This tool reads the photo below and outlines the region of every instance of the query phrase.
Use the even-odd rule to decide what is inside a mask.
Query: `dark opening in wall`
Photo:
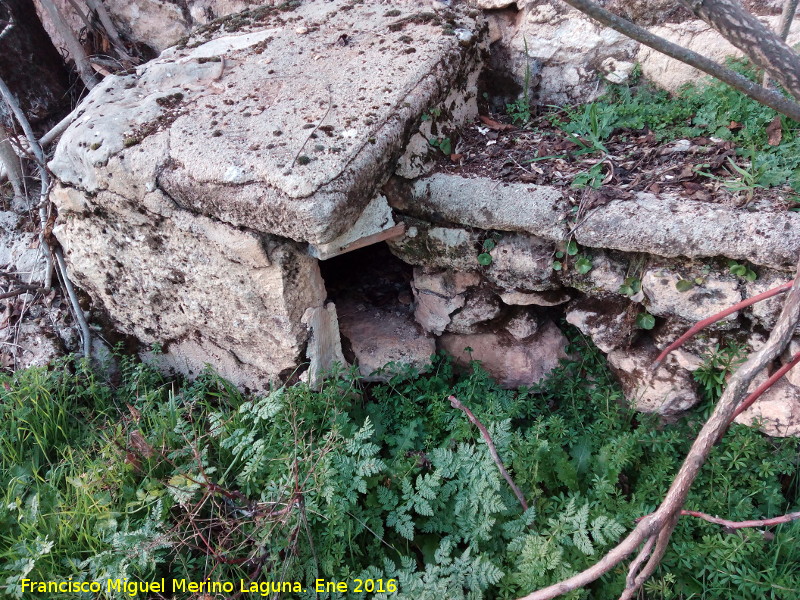
[[[413,298],[411,287],[413,268],[393,255],[385,243],[380,243],[319,262],[328,295],[327,301],[335,303],[342,340],[342,347],[346,360],[352,364],[357,357],[365,375],[369,369],[363,365],[374,364],[376,368],[394,359],[391,354],[392,349],[402,337],[403,329],[418,329],[413,312]]]

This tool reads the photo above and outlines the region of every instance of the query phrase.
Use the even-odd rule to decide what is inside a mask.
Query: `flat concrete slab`
[[[169,195],[179,206],[239,226],[315,243],[327,243],[348,230],[390,172],[425,113],[435,107],[442,118],[475,116],[474,90],[467,91],[469,76],[477,71],[479,26],[465,11],[424,12],[416,2],[403,1],[381,6],[337,0],[330,2],[308,2],[291,11],[262,7],[226,17],[127,76],[108,78],[89,94],[81,108],[83,114],[64,134],[50,167],[62,182],[90,192],[107,189],[131,200],[157,188]]]

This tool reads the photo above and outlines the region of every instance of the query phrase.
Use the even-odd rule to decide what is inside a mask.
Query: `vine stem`
[[[501,459],[485,425],[479,420],[475,416],[470,409],[461,402],[455,396],[450,395],[448,399],[453,407],[464,412],[470,422],[477,426],[483,438],[487,445],[491,455],[498,468],[519,501],[524,511],[528,510],[528,505],[521,490],[515,483],[505,467]]]

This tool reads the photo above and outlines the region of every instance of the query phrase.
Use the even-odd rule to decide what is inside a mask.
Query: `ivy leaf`
[[[439,146],[440,150],[446,155],[450,155],[452,152],[452,143],[449,138],[445,138],[441,140]]]
[[[592,264],[591,260],[586,257],[581,257],[576,261],[575,265],[576,271],[580,274],[585,274],[589,272],[592,268]]]
[[[693,281],[682,279],[676,282],[676,289],[680,292],[685,292],[693,288],[695,284]]]
[[[572,240],[568,243],[567,248],[567,253],[569,256],[573,256],[577,254],[578,252],[578,247],[577,243],[573,240]]]
[[[636,317],[636,324],[639,328],[647,330],[651,330],[655,325],[655,317],[648,313],[639,313]]]
[[[478,255],[477,260],[479,264],[483,266],[487,266],[491,264],[493,260],[492,256],[490,254],[486,253],[482,253]]]

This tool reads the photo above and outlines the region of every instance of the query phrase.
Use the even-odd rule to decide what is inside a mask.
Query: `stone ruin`
[[[652,357],[691,323],[739,300],[790,279],[800,244],[800,214],[742,211],[718,205],[646,193],[594,203],[567,189],[440,173],[435,141],[455,139],[459,128],[477,119],[479,94],[503,79],[519,82],[520,68],[494,74],[498,54],[509,57],[523,35],[520,23],[540,23],[542,7],[520,12],[505,2],[488,12],[439,2],[423,10],[417,2],[353,2],[334,0],[252,8],[210,21],[132,73],[107,77],[81,103],[79,116],[62,137],[50,166],[59,182],[52,195],[60,215],[54,233],[64,248],[72,276],[112,327],[139,340],[144,358],[193,377],[209,363],[239,387],[259,391],[274,383],[302,378],[316,385],[334,363],[355,363],[366,378],[383,379],[401,364],[424,369],[432,353],[442,349],[464,364],[476,358],[506,387],[536,384],[565,357],[566,338],[557,325],[564,317],[605,352],[629,399],[639,410],[672,415],[699,401],[691,375],[712,345],[732,336],[753,349],[763,342],[781,304],[777,299],[732,316],[674,354],[653,379],[647,375]],[[744,423],[762,417],[761,426],[772,435],[800,434],[800,376],[795,375],[740,417]],[[621,54],[604,64],[607,76],[623,76],[636,49],[586,20],[584,39],[617,47]],[[571,239],[591,259],[592,269],[582,273],[567,261],[560,271],[553,270],[554,257]],[[760,278],[749,283],[727,272],[727,258],[756,265]],[[571,97],[543,67],[537,73],[549,95]],[[645,309],[658,320],[651,332],[636,327],[636,316]],[[641,280],[641,291],[631,297],[619,289],[631,275]],[[703,283],[681,294],[674,283],[695,279]],[[548,50],[527,36],[528,56]],[[564,80],[581,86],[580,66]],[[491,262],[481,265],[476,258],[488,248]],[[164,353],[147,351],[155,343]]]

